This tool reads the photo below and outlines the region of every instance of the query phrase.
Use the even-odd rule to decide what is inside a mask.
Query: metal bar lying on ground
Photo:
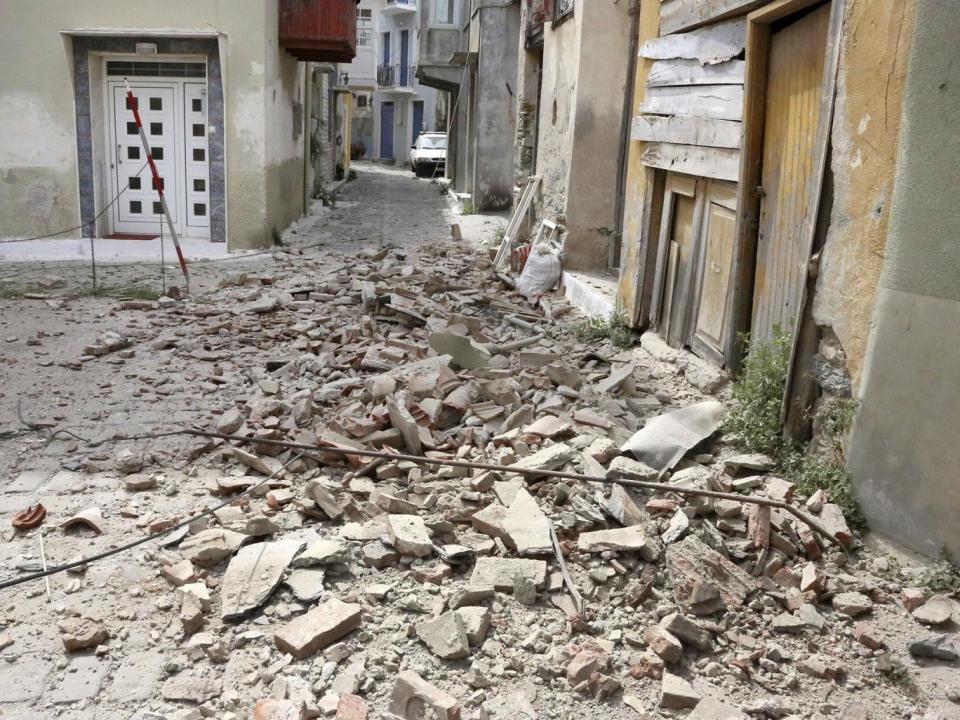
[[[821,524],[814,518],[785,502],[756,496],[680,487],[654,482],[617,478],[585,475],[560,471],[533,469],[451,459],[440,459],[406,454],[301,443],[191,429],[184,429],[165,434],[182,434],[248,443],[256,443],[337,455],[376,458],[430,465],[438,465],[516,474],[541,478],[567,479],[618,485],[657,492],[674,492],[681,495],[689,495],[734,501],[780,509],[799,519],[834,545],[841,546],[840,542]]]

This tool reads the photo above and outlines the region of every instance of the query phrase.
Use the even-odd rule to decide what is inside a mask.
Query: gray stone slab
[[[60,684],[46,699],[57,704],[71,703],[97,696],[100,692],[105,677],[110,668],[110,662],[91,655],[74,657],[67,668]]]
[[[284,572],[294,557],[306,545],[302,540],[257,543],[244,547],[231,560],[222,581],[221,602],[221,619],[237,619],[264,603],[280,583]]]
[[[145,701],[152,696],[161,676],[164,657],[162,653],[148,651],[128,655],[114,674],[110,686],[110,699],[114,702],[121,703]]]
[[[52,668],[52,663],[40,658],[23,656],[16,662],[3,665],[3,678],[0,682],[0,703],[33,702],[41,696],[47,684],[47,678]]]

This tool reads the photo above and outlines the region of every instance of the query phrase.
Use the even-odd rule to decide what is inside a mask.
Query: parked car
[[[426,132],[420,134],[415,143],[411,146],[410,161],[412,170],[419,175],[428,169],[436,171],[441,170],[445,167],[447,148],[447,133],[433,132]]]

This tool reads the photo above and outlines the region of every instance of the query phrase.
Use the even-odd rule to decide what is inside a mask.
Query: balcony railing
[[[379,65],[377,69],[377,82],[379,87],[384,88],[412,88],[415,78],[415,66],[409,65],[392,64],[390,65]]]

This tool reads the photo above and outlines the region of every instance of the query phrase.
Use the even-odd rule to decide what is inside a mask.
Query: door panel
[[[394,159],[393,145],[394,129],[394,104],[391,102],[383,102],[381,106],[380,150],[380,159]]]
[[[416,142],[423,129],[424,107],[424,101],[413,101],[413,108],[412,139],[412,144]]]
[[[814,171],[813,160],[822,88],[830,4],[818,8],[774,33],[771,37],[765,119],[762,177],[763,194],[760,211],[751,336],[751,342],[763,343],[771,339],[775,325],[787,328],[794,322],[806,275],[806,257],[802,231],[808,181]]]
[[[661,333],[668,342],[674,345],[683,345],[686,341],[686,328],[689,315],[689,289],[693,280],[694,255],[697,219],[697,192],[698,182],[694,177],[670,174],[666,182],[663,221],[661,227],[661,246],[666,251],[661,263],[663,278],[662,286],[663,292],[658,324]]]
[[[699,288],[692,346],[702,355],[706,355],[720,363],[723,358],[728,314],[727,310],[735,240],[736,202],[736,186],[712,182],[707,185],[704,216],[700,238]]]
[[[207,117],[207,96],[205,83],[184,83],[184,131],[185,143],[184,184],[186,197],[185,215],[188,227],[209,227],[209,151]]]
[[[122,85],[113,84],[111,94],[114,132],[111,152],[114,169],[115,190],[118,194],[127,187],[115,206],[115,231],[120,232],[147,233],[159,231],[162,212],[140,136],[135,124],[132,111],[128,109],[126,91]],[[136,84],[132,88],[148,143],[167,198],[169,209],[175,225],[179,222],[176,198],[178,189],[177,169],[177,94],[175,86]]]

